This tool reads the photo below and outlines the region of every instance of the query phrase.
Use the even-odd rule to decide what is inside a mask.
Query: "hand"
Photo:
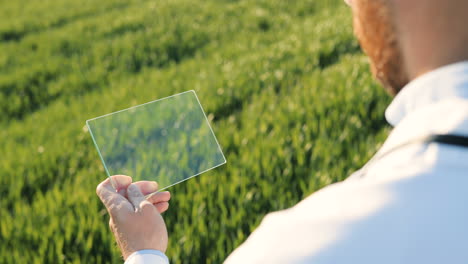
[[[106,207],[110,215],[109,225],[116,239],[123,256],[125,260],[134,252],[145,249],[156,249],[165,252],[167,248],[168,238],[167,230],[163,219],[160,213],[166,211],[169,205],[170,193],[168,192],[155,193],[158,187],[156,182],[144,181],[133,183],[131,177],[118,175],[104,181],[98,185],[96,191],[101,200]],[[145,199],[145,195],[153,193],[149,198]]]

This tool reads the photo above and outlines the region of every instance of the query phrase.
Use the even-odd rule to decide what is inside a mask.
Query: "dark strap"
[[[453,135],[448,134],[448,135],[429,135],[426,141],[427,143],[431,143],[431,142],[449,145],[456,146],[464,147],[467,148],[468,146],[468,137],[466,136],[457,135]]]

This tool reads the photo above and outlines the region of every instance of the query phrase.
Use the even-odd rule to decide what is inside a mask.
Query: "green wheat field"
[[[170,188],[172,199],[169,210],[164,215],[168,227],[170,243],[166,253],[172,263],[221,263],[258,225],[266,213],[290,207],[322,187],[344,179],[366,162],[380,146],[390,130],[382,114],[391,99],[371,77],[367,60],[353,36],[351,10],[340,0],[203,0],[30,0],[0,1],[0,263],[123,263],[108,226],[108,215],[95,193],[96,185],[107,177],[85,124],[87,119],[192,89],[196,91],[226,156],[227,164]]]

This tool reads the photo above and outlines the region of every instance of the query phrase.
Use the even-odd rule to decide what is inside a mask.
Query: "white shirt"
[[[166,255],[162,252],[158,250],[142,250],[135,252],[129,256],[125,262],[125,264],[140,264],[138,263],[145,264],[166,264],[170,263]]]
[[[331,185],[313,194],[290,209],[268,214],[259,226],[242,245],[229,256],[225,263],[231,264],[236,263],[358,263],[362,264],[387,263],[468,263],[468,148],[431,143],[409,145],[398,149],[380,159],[369,162],[365,167],[365,175],[358,171],[343,182]],[[396,96],[386,112],[386,118],[395,128],[377,155],[410,140],[430,134],[455,134],[468,136],[468,61],[443,67],[420,77],[411,82]],[[128,263],[150,263],[142,260]]]

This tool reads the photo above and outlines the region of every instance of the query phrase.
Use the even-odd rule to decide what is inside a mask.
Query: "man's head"
[[[468,8],[468,0],[345,0],[352,6],[353,12],[355,32],[363,49],[370,58],[372,71],[378,80],[393,94],[397,93],[411,80],[422,74],[448,64],[468,59],[468,20],[465,13]]]

